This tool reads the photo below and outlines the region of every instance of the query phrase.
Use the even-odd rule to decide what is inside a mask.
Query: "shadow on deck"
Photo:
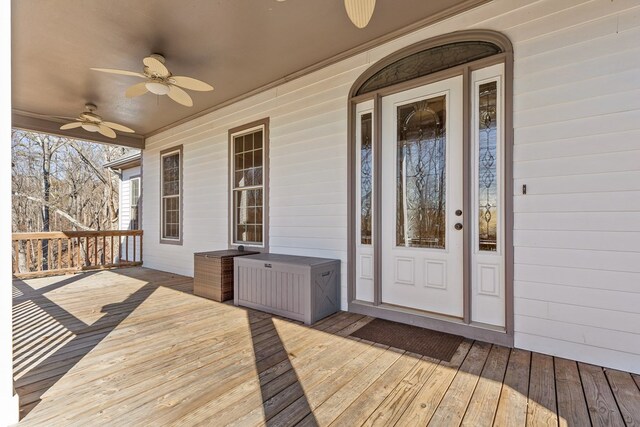
[[[191,278],[140,268],[132,268],[71,276],[14,282],[14,378],[21,405],[22,425],[124,423],[132,425],[154,425],[212,423],[216,425],[358,425],[372,422],[387,425],[503,425],[548,424],[588,425],[603,422],[622,425],[640,422],[640,376],[520,350],[465,340],[449,363],[350,337],[351,333],[372,320],[368,317],[340,312],[309,327],[260,312],[247,310],[193,296]]]

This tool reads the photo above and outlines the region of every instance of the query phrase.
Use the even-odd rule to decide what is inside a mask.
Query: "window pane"
[[[361,244],[372,244],[372,149],[372,114],[368,113],[361,116],[360,130],[361,134],[360,142],[361,174],[360,178],[361,182]]]
[[[261,149],[263,144],[263,132],[264,131],[260,130],[254,133],[253,145],[253,149]]]
[[[239,154],[236,154],[235,157],[235,170],[240,170],[244,169],[243,153]]]
[[[262,190],[239,190],[235,192],[235,207],[236,239],[237,242],[256,243],[263,243],[262,233],[256,231],[258,226],[262,231],[263,209],[260,205],[251,204],[262,200]]]
[[[498,192],[497,183],[497,162],[496,158],[497,140],[497,115],[496,111],[497,101],[497,82],[491,82],[480,85],[478,94],[479,98],[479,137],[478,168],[479,174],[478,178],[479,186],[478,193],[479,207],[479,250],[486,251],[497,251]]]
[[[244,138],[243,136],[239,136],[234,138],[234,152],[236,153],[240,153],[244,151],[243,147],[245,146],[243,144]]]
[[[172,195],[179,195],[179,152],[171,155],[163,157],[162,164],[163,190],[163,196]]]
[[[258,150],[253,151],[253,165],[256,167],[261,167],[263,164],[263,154],[262,149],[258,149]]]
[[[179,239],[179,197],[169,197],[163,199],[163,222],[164,220],[163,229],[163,238],[175,239]]]
[[[420,101],[397,107],[397,177],[396,186],[397,190],[396,211],[396,245],[410,247],[445,248],[446,202],[445,184],[446,180],[446,150],[445,95],[431,99]]]
[[[130,206],[133,207],[137,206],[140,195],[140,180],[138,179],[132,179],[130,182]]]
[[[248,134],[244,136],[244,146],[243,151],[245,152],[253,150],[253,134]]]
[[[135,230],[139,229],[138,207],[132,207],[130,213],[130,220],[129,229],[131,230]]]
[[[253,155],[253,151],[249,151],[251,152],[246,152],[243,154],[244,162],[244,167],[245,169],[249,169],[254,167]]]

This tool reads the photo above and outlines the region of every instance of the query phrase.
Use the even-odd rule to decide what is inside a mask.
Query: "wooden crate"
[[[233,299],[234,273],[234,267],[233,258],[240,256],[251,255],[259,253],[254,251],[223,250],[219,251],[194,253],[194,294],[220,302]]]

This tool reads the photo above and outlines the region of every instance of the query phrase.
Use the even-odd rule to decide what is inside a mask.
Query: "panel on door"
[[[460,76],[385,97],[382,101],[382,243],[382,302],[455,317],[463,317],[463,211],[462,80]]]

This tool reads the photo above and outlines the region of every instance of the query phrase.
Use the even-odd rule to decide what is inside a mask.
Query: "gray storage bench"
[[[234,304],[240,305],[279,315],[311,324],[339,310],[340,266],[340,260],[275,254],[260,254],[234,258]]]

